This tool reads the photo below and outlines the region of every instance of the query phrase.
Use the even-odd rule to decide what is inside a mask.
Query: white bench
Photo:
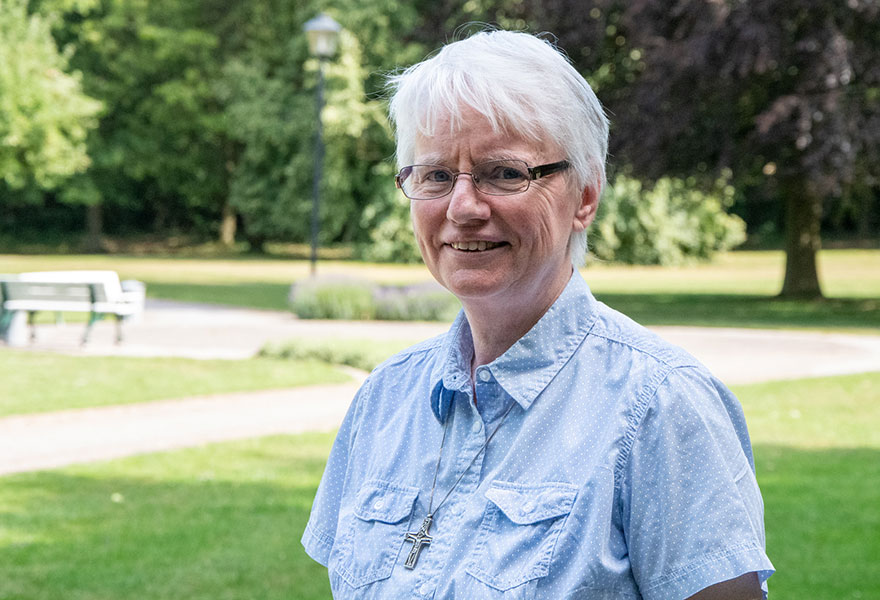
[[[0,275],[0,334],[8,345],[22,345],[22,336],[19,331],[23,325],[23,316],[27,314],[27,322],[31,329],[30,340],[34,340],[36,336],[34,317],[39,311],[53,311],[59,318],[62,312],[89,312],[89,319],[82,340],[83,345],[87,343],[94,323],[107,315],[115,315],[117,323],[116,341],[122,342],[122,321],[140,314],[144,310],[145,288],[142,282],[132,280],[120,281],[115,271],[50,271],[24,273],[13,275]]]

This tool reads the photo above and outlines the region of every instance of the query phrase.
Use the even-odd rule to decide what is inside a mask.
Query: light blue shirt
[[[403,351],[376,368],[357,394],[335,440],[302,542],[308,554],[328,567],[334,598],[497,599],[681,600],[711,585],[755,570],[763,585],[774,569],[765,552],[762,499],[755,479],[752,452],[741,407],[730,391],[694,359],[595,299],[577,271],[562,294],[532,330],[492,363],[478,368],[473,383],[469,372],[473,350],[468,322],[461,313],[447,334]],[[435,512],[430,545],[424,546],[412,571],[403,567],[412,546],[404,537],[417,531],[426,515],[444,427],[448,427],[434,497],[435,508],[467,468],[447,500]],[[511,403],[515,404],[485,451],[468,467]]]

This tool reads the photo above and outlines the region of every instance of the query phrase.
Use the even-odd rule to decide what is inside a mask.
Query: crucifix
[[[412,547],[404,564],[405,568],[412,569],[415,567],[420,552],[424,545],[429,545],[432,541],[432,537],[428,534],[433,518],[432,514],[428,514],[421,525],[420,529],[417,533],[409,532],[405,535],[405,541],[412,543]]]

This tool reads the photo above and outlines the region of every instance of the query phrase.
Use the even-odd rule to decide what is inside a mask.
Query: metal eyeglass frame
[[[404,166],[395,176],[395,185],[409,199],[418,201],[423,200],[430,200],[444,197],[453,191],[459,175],[468,175],[473,178],[472,172],[456,172],[441,165],[421,164]],[[404,172],[420,166],[434,166],[449,171],[452,175],[449,190],[443,194],[426,198],[416,198],[408,195],[403,187]],[[515,158],[512,162],[520,162],[525,165],[529,175],[528,184],[524,189],[508,192],[498,193],[488,192],[477,187],[481,193],[498,196],[513,195],[525,192],[529,189],[531,181],[568,169],[572,164],[567,160],[530,167],[525,162]],[[493,160],[473,165],[477,167],[484,164],[496,162],[505,162]]]

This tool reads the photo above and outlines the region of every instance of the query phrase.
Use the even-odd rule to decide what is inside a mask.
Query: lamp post
[[[311,55],[318,58],[319,64],[316,98],[317,125],[316,129],[314,159],[313,198],[311,220],[311,275],[315,277],[317,269],[317,241],[319,229],[319,214],[320,184],[322,177],[323,160],[324,150],[322,120],[324,77],[325,63],[332,57],[336,50],[338,38],[341,27],[337,22],[325,13],[321,14],[305,23],[304,30],[307,36]]]

